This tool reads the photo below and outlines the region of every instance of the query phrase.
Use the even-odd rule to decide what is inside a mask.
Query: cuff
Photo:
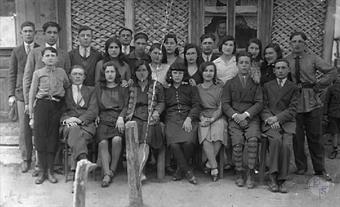
[[[237,114],[238,113],[234,113],[232,116],[233,119]]]
[[[250,116],[249,112],[245,111],[244,113],[248,116],[246,117],[250,117]]]

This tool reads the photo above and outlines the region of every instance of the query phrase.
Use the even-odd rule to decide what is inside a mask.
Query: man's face
[[[305,47],[305,41],[302,37],[301,35],[295,35],[291,40],[291,48],[292,46],[293,53],[302,53],[304,51]]]
[[[92,31],[90,30],[83,30],[79,33],[78,37],[80,44],[83,47],[89,47],[92,41]]]
[[[23,41],[29,44],[33,42],[34,41],[34,37],[36,33],[36,32],[33,28],[32,26],[26,26],[24,27],[23,27],[20,33],[23,39]]]
[[[277,62],[275,65],[274,72],[277,78],[279,79],[283,79],[287,77],[289,72],[289,68],[286,62]]]
[[[85,76],[84,69],[80,68],[76,68],[72,69],[72,70],[70,74],[70,79],[72,82],[72,84],[77,85],[82,85],[85,79]]]
[[[249,73],[251,61],[250,57],[246,56],[240,56],[238,59],[237,65],[240,73],[243,75],[247,75]]]
[[[146,44],[147,46],[147,42],[144,38],[140,38],[136,40],[135,41],[135,50],[141,53],[144,53],[145,52]]]
[[[56,44],[56,43],[58,39],[58,29],[57,27],[53,27],[51,26],[47,28],[44,34],[45,34],[45,39],[47,44],[52,45]]]
[[[226,23],[219,23],[217,27],[217,35],[221,37],[226,35]]]
[[[209,55],[213,52],[214,42],[212,38],[207,38],[203,39],[203,40],[201,44],[202,50],[202,51],[205,55]]]
[[[57,54],[52,52],[53,51],[47,50],[46,50],[43,55],[42,58],[43,63],[47,66],[54,66],[56,64],[57,60]]]
[[[120,35],[120,40],[123,46],[124,45],[130,45],[132,38],[132,34],[127,30],[123,30]]]

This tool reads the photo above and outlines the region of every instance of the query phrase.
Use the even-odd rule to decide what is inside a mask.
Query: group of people
[[[325,152],[321,139],[323,114],[328,113],[333,134],[339,134],[339,86],[340,75],[334,86],[324,98],[319,94],[334,81],[336,70],[322,59],[306,51],[306,35],[301,32],[293,32],[290,37],[292,53],[283,60],[281,47],[275,43],[270,43],[264,48],[262,57],[262,45],[259,39],[250,39],[245,50],[238,52],[234,37],[225,35],[218,46],[218,53],[214,52],[215,38],[213,34],[205,34],[200,37],[201,46],[189,43],[184,46],[183,54],[180,54],[176,34],[166,34],[162,43],[155,43],[146,51],[149,40],[147,34],[142,32],[134,34],[128,27],[121,29],[117,37],[111,37],[105,43],[103,55],[92,47],[93,31],[89,26],[81,26],[78,30],[79,46],[68,52],[56,46],[61,28],[56,22],[48,22],[42,25],[46,43],[40,46],[34,42],[35,26],[32,22],[24,22],[21,26],[22,44],[13,50],[9,73],[9,104],[17,103],[19,115],[20,137],[20,145],[23,160],[22,173],[30,170],[32,153],[32,128],[34,132],[34,145],[37,151],[36,184],[42,184],[47,178],[52,184],[57,182],[53,172],[54,158],[60,135],[72,149],[72,157],[75,162],[87,158],[88,154],[87,144],[94,141],[98,144],[98,155],[104,175],[100,184],[104,187],[109,186],[115,174],[123,150],[125,123],[129,121],[136,121],[137,125],[139,145],[138,157],[142,170],[150,153],[166,149],[166,167],[170,165],[172,157],[176,162],[176,169],[173,174],[173,180],[187,179],[191,184],[198,184],[192,169],[192,161],[198,146],[202,145],[204,166],[214,182],[218,180],[219,171],[216,157],[220,150],[224,148],[227,156],[226,167],[234,166],[236,174],[236,185],[241,187],[245,185],[250,189],[255,187],[255,169],[257,164],[258,141],[263,133],[269,140],[268,157],[269,189],[273,192],[287,193],[286,179],[288,175],[291,149],[290,143],[293,142],[297,174],[303,175],[307,170],[307,160],[304,149],[305,135],[307,139],[315,175],[321,176],[327,180],[331,179],[326,171],[324,161]],[[243,153],[247,153],[247,161],[243,162]],[[142,172],[141,180],[147,179]],[[130,46],[133,38],[134,46]]]

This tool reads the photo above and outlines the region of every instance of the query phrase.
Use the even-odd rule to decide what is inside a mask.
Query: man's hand
[[[266,123],[270,125],[274,124],[274,123],[278,122],[278,120],[276,116],[272,116],[268,118],[265,120],[265,124]]]
[[[77,126],[77,125],[82,123],[82,122],[79,118],[75,117],[70,117],[68,118],[64,121],[67,126],[69,127],[73,126]]]
[[[280,126],[279,122],[276,122],[272,124],[269,126],[273,129],[279,129],[280,127]]]
[[[29,107],[27,103],[24,108],[24,113],[29,115]]]
[[[191,118],[189,117],[187,117],[184,122],[182,127],[185,131],[189,133],[189,131],[190,133],[192,129]]]
[[[241,113],[243,114],[236,114],[233,118],[235,122],[239,124],[240,122],[244,120],[248,117],[246,113]]]
[[[118,131],[121,133],[125,132],[124,131],[125,126],[124,125],[124,121],[122,117],[118,117],[117,121],[116,122],[116,128],[118,128]]]
[[[32,130],[34,126],[34,121],[32,117],[29,122],[29,126],[30,126]]]
[[[16,100],[15,96],[10,96],[8,100],[8,103],[10,107],[13,105]]]

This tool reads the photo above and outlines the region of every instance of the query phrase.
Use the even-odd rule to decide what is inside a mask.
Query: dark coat
[[[330,86],[326,94],[325,103],[324,101],[325,109],[325,114],[329,116],[329,117],[340,118],[340,80],[337,80],[334,85]]]

